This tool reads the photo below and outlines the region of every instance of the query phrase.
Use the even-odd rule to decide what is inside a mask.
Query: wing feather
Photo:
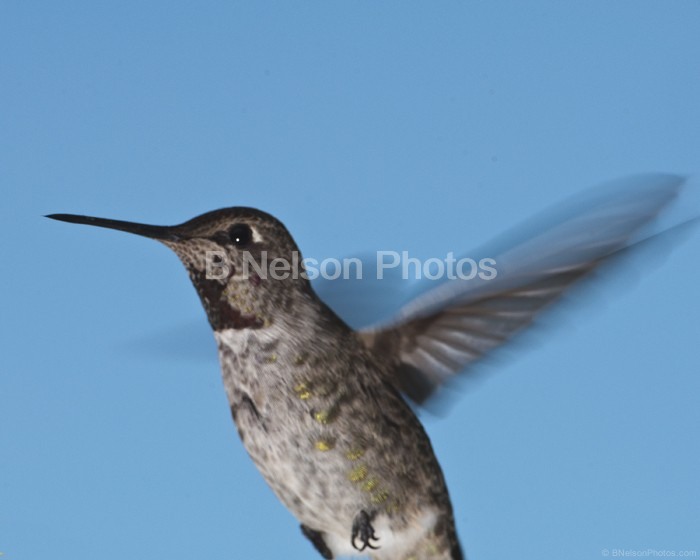
[[[607,185],[596,193],[582,196],[510,234],[493,254],[498,273],[495,279],[452,280],[423,294],[410,302],[388,323],[358,331],[366,344],[394,364],[392,381],[410,398],[421,405],[437,388],[458,373],[470,370],[470,366],[507,342],[534,322],[538,315],[560,299],[564,293],[603,264],[614,259],[634,245],[632,238],[673,200],[684,182],[684,178],[667,175],[646,175]]]

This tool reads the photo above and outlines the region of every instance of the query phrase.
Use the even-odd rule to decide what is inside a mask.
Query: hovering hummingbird
[[[368,554],[375,560],[459,560],[464,558],[455,527],[454,515],[445,480],[428,437],[408,401],[422,405],[456,374],[472,371],[475,363],[532,323],[536,316],[582,278],[635,246],[634,236],[676,196],[684,179],[668,175],[645,175],[607,186],[594,195],[588,194],[514,232],[492,255],[497,273],[494,278],[451,279],[417,297],[386,323],[354,331],[314,293],[293,239],[281,221],[260,210],[242,207],[218,209],[176,226],[157,226],[69,214],[51,214],[48,218],[120,230],[155,239],[174,251],[186,267],[201,300],[216,338],[224,383],[232,415],[245,448],[276,495],[301,523],[301,530],[324,558]],[[267,274],[263,265],[278,258],[289,265],[287,276]]]

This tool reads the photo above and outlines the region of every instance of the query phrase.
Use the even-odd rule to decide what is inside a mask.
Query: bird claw
[[[376,551],[380,546],[376,546],[371,543],[372,540],[378,541],[379,537],[376,536],[374,529],[371,523],[371,517],[366,511],[362,510],[354,519],[352,528],[351,543],[354,548],[361,552],[368,548]],[[359,538],[361,546],[359,546],[354,542]]]

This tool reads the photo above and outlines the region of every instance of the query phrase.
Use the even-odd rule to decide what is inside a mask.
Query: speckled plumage
[[[433,539],[435,548],[450,549],[456,547],[450,502],[443,477],[427,436],[413,413],[381,371],[384,366],[367,350],[357,336],[318,301],[307,300],[308,310],[294,309],[310,319],[320,312],[319,319],[301,327],[278,318],[268,329],[216,332],[225,385],[239,434],[254,462],[280,499],[304,525],[323,534],[325,540],[336,554],[351,554],[350,531],[355,516],[363,510],[373,514],[375,528],[386,522],[396,532],[409,531],[418,538],[421,531],[408,529],[431,515],[442,523],[445,534]],[[379,548],[374,554],[376,558],[404,558],[384,550],[380,533]],[[436,556],[432,554],[424,558],[460,558],[453,555]],[[415,556],[415,548],[410,548],[406,557]]]

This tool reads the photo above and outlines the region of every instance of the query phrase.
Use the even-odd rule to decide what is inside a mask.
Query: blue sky
[[[303,558],[318,558],[248,459],[231,423],[211,337],[195,292],[177,259],[159,244],[123,234],[51,222],[43,214],[68,212],[163,224],[177,223],[217,207],[249,204],[284,220],[307,257],[342,257],[376,249],[405,250],[422,257],[467,252],[547,206],[588,186],[631,173],[662,171],[692,174],[685,211],[697,213],[700,142],[700,4],[692,1],[584,2],[208,2],[3,2],[0,6],[0,212],[2,275],[0,337],[0,550],[8,560]],[[698,295],[700,235],[696,234],[642,274],[623,274],[566,311],[552,329],[541,331],[456,400],[447,416],[423,416],[448,480],[463,545],[470,558],[601,559],[603,549],[700,551]]]

